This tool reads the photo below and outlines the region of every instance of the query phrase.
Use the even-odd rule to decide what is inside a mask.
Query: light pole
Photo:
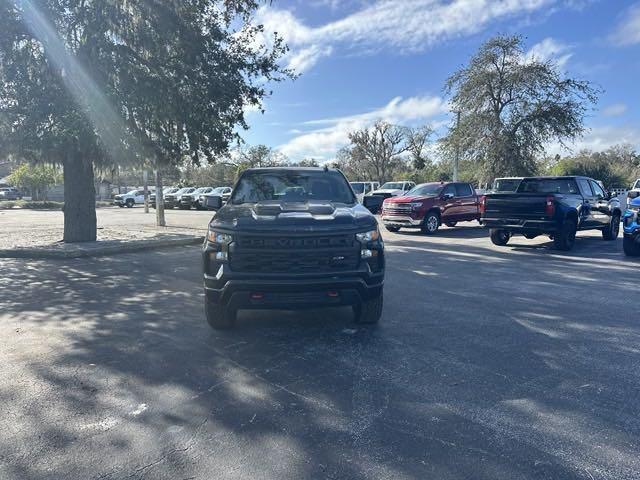
[[[458,181],[458,176],[459,154],[459,143],[457,133],[458,135],[458,130],[461,114],[459,110],[455,112],[457,117],[455,131],[456,129],[455,144],[455,152],[453,168],[453,181],[456,182]]]

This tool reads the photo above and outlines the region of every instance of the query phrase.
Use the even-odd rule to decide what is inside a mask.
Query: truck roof
[[[312,172],[335,171],[339,170],[334,168],[316,167],[304,167],[294,166],[296,167],[288,166],[278,166],[274,167],[254,167],[246,169],[245,172],[264,171],[291,171]]]

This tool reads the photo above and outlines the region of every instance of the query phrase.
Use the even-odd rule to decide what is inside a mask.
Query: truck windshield
[[[334,171],[253,171],[243,174],[234,190],[232,200],[232,204],[255,203],[266,201],[302,202],[314,200],[327,201],[345,204],[352,204],[356,201],[346,180],[341,173]]]
[[[360,194],[364,192],[364,183],[356,182],[351,182],[350,184],[356,194]]]
[[[559,179],[523,179],[517,190],[518,193],[542,193],[551,194],[555,193],[560,194],[578,194],[578,187],[576,181],[571,178],[563,178]]]
[[[443,185],[439,184],[422,184],[424,185],[419,185],[415,187],[406,194],[408,196],[434,196],[439,194],[443,187]]]
[[[515,192],[523,179],[496,179],[493,184],[492,191],[497,192]]]
[[[382,189],[387,189],[402,190],[404,186],[404,184],[400,182],[388,182],[384,184],[383,184],[381,188]]]
[[[636,189],[640,189],[640,179],[638,179],[635,183],[633,187],[631,188]]]

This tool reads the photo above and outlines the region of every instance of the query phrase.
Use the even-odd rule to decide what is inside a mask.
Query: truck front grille
[[[353,234],[311,237],[250,236],[239,236],[230,250],[229,262],[231,270],[239,272],[256,273],[317,273],[338,272],[357,268],[359,260],[359,248]]]
[[[393,204],[388,206],[384,206],[383,210],[383,214],[394,215],[407,215],[411,213],[412,209],[410,205],[397,204]]]

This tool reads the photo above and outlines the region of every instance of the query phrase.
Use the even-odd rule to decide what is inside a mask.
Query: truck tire
[[[422,233],[429,235],[432,235],[436,233],[440,225],[440,219],[438,214],[434,212],[428,212],[424,219],[423,224],[421,228]]]
[[[453,221],[455,222],[447,222],[444,224],[448,227],[452,228],[456,226],[457,224],[457,222]]]
[[[210,302],[205,300],[205,313],[208,324],[214,329],[218,330],[223,329],[228,329],[233,327],[235,323],[235,313],[229,311],[222,305]]]
[[[512,235],[508,231],[501,229],[490,229],[490,237],[493,244],[499,246],[506,246],[510,239]]]
[[[626,256],[635,257],[640,256],[640,243],[636,242],[632,237],[625,236],[623,240],[623,249]]]
[[[385,225],[385,229],[390,232],[395,233],[399,231],[400,229],[400,227],[394,226],[389,226]]]
[[[575,243],[575,239],[577,230],[577,222],[573,219],[566,219],[562,226],[560,230],[554,236],[553,243],[554,241],[554,247],[558,250],[564,251],[568,251],[572,249]]]
[[[135,204],[135,201],[133,199],[130,199],[126,200],[126,207],[129,208],[133,208]]]
[[[381,318],[383,306],[383,294],[382,292],[377,296],[371,300],[360,302],[362,303],[354,307],[355,322],[361,324],[377,324]]]
[[[615,213],[611,218],[609,225],[602,230],[602,235],[604,240],[609,241],[616,240],[619,234],[621,220],[619,214]]]

